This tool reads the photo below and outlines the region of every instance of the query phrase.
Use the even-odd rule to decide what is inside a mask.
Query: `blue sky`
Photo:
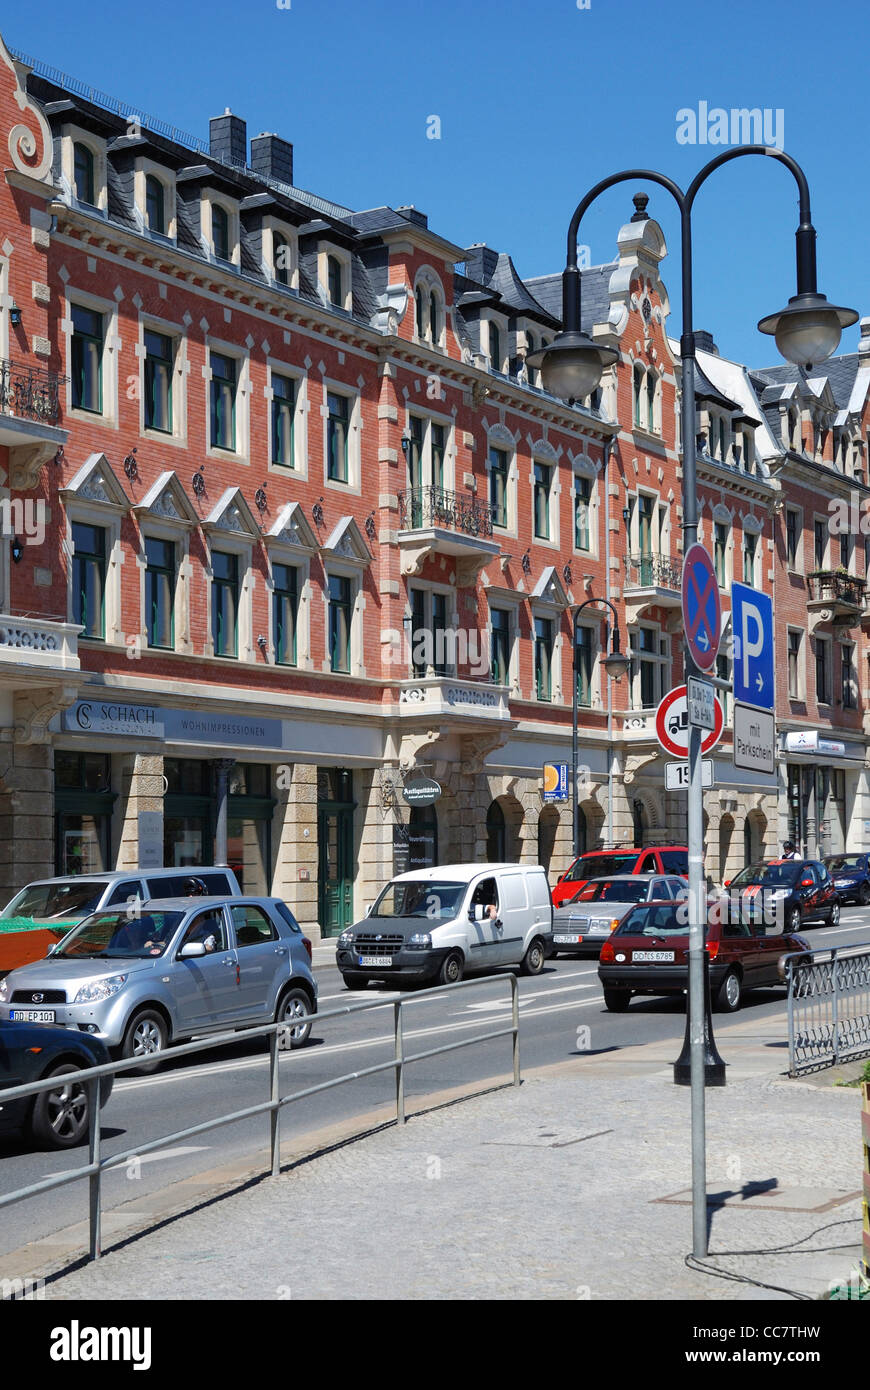
[[[734,0],[715,6],[695,0],[590,0],[582,11],[575,0],[405,0],[291,0],[289,9],[272,0],[126,3],[109,23],[105,0],[40,0],[40,5],[9,12],[2,28],[7,43],[199,136],[207,136],[209,118],[229,107],[247,120],[248,136],[274,130],[295,144],[295,183],[354,208],[412,203],[427,213],[432,228],[463,246],[479,240],[511,253],[522,276],[562,269],[567,222],[575,205],[594,182],[625,167],[652,167],[685,184],[720,147],[677,144],[677,111],[698,106],[781,110],[785,150],[801,162],[809,178],[818,240],[819,289],[831,299],[870,314],[865,248],[870,198],[866,161],[866,74],[859,65],[870,34],[870,7],[847,0]],[[760,366],[778,360],[771,341],[757,334],[755,322],[793,295],[796,189],[790,174],[772,161],[746,158],[720,169],[699,196],[694,226],[696,327],[712,330],[722,352]],[[594,264],[613,259],[617,229],[631,212],[632,183],[608,192],[586,217],[580,233]],[[672,304],[671,333],[679,334],[678,227],[668,194],[649,185],[651,214],[662,223],[671,253],[663,268]],[[427,118],[440,117],[441,139],[427,139]],[[843,349],[855,347],[857,328],[844,334]]]

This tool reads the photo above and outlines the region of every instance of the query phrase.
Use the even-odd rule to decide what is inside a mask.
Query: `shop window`
[[[213,860],[212,822],[213,802],[210,764],[204,760],[186,760],[165,758],[163,768],[167,783],[167,790],[164,799],[164,866],[178,868],[211,864]]]
[[[497,802],[493,801],[488,808],[486,819],[487,843],[487,861],[491,863],[507,862],[506,846],[507,842],[506,825],[504,812]]]
[[[275,803],[271,795],[271,768],[265,764],[236,764],[230,774],[228,788],[228,861],[246,894],[268,895],[271,884],[271,827]]]
[[[59,751],[55,752],[55,870],[58,875],[104,872],[111,866],[110,832],[112,811],[115,796],[111,790],[111,766],[109,755]]]

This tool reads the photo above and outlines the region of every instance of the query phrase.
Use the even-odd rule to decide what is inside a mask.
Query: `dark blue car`
[[[105,1046],[97,1039],[70,1029],[0,1021],[0,1134],[10,1129],[21,1130],[40,1147],[50,1149],[72,1148],[87,1139],[89,1122],[89,1099],[86,1085],[74,1077],[84,1068],[110,1063],[111,1059]],[[4,1105],[2,1090],[57,1076],[58,1088]],[[113,1077],[103,1077],[101,1096],[103,1103],[109,1098]]]
[[[824,861],[832,877],[841,902],[853,901],[863,905],[870,905],[870,855],[863,853],[829,856]]]

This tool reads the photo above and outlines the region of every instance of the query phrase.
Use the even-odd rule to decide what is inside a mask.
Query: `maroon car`
[[[624,1012],[634,994],[659,995],[686,993],[688,985],[688,915],[685,904],[660,902],[641,905],[631,911],[602,946],[598,972],[603,987],[605,1008]],[[729,912],[720,902],[709,907],[706,940],[710,964],[711,992],[715,1008],[732,1013],[740,1007],[744,992],[755,987],[781,986],[785,980],[779,963],[788,953],[812,951],[810,944],[796,933],[746,921],[742,913]]]

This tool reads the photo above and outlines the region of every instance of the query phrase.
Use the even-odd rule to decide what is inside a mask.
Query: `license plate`
[[[553,939],[554,943],[565,944],[576,944],[581,941],[581,937],[577,935],[558,934],[560,935],[554,935]]]
[[[56,1010],[26,1009],[11,1009],[10,1014],[10,1020],[34,1023],[54,1023],[56,1018]]]
[[[392,966],[392,956],[358,956],[358,964],[361,966]]]
[[[836,880],[834,885],[838,888],[850,888],[853,886],[850,882],[840,880]]]
[[[658,962],[673,962],[676,954],[672,951],[633,951],[632,956],[633,961]]]

